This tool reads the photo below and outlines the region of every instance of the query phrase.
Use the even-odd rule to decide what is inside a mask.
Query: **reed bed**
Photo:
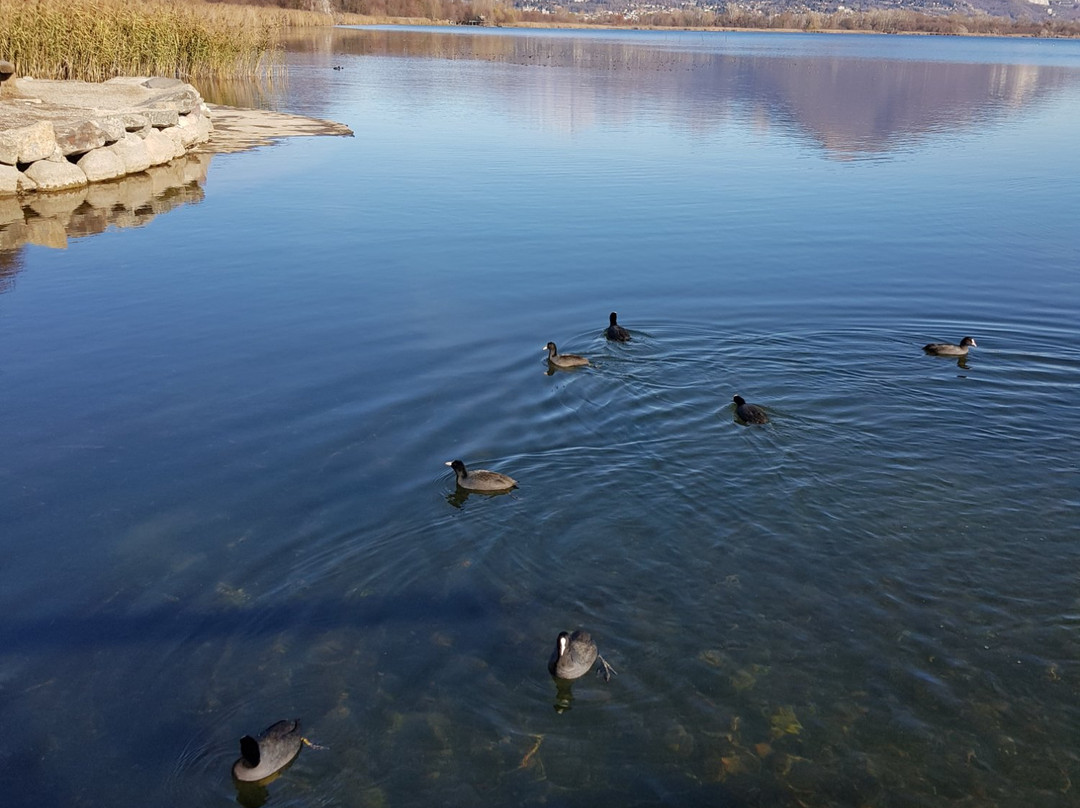
[[[98,81],[121,75],[163,75],[186,79],[209,76],[252,76],[273,74],[282,63],[279,41],[282,29],[300,25],[333,24],[329,15],[243,6],[205,3],[195,0],[0,0],[0,57],[15,63],[17,74],[41,78]]]

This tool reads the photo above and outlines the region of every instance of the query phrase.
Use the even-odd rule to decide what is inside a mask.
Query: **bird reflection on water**
[[[513,491],[509,490],[480,492],[472,491],[460,488],[456,488],[454,491],[447,493],[445,497],[447,502],[452,506],[459,509],[463,508],[465,504],[472,495],[482,499],[490,499],[501,496],[508,495],[512,497]]]

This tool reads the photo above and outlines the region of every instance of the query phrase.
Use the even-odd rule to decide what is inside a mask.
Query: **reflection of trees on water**
[[[619,37],[515,35],[418,30],[334,29],[311,38],[297,35],[286,44],[292,53],[324,54],[327,66],[347,55],[500,62],[538,69],[528,73],[497,73],[486,77],[485,93],[505,96],[511,114],[527,114],[531,124],[554,130],[574,130],[648,109],[650,115],[671,116],[673,125],[696,131],[709,131],[736,113],[767,128],[773,126],[807,135],[829,152],[843,156],[887,153],[919,136],[984,123],[1066,86],[1073,78],[1064,67],[819,56],[726,52],[716,45],[718,34],[703,35],[699,48],[685,38],[657,37],[656,42],[619,41]],[[410,99],[417,103],[444,99],[446,88],[436,70],[428,87],[414,77]],[[304,79],[322,86],[296,90],[309,100],[326,91],[341,74],[316,72]],[[561,67],[603,73],[603,80],[584,84]]]
[[[15,198],[0,199],[0,292],[10,290],[14,276],[21,267],[21,248],[28,244],[65,249],[69,238],[78,238],[102,233],[111,227],[120,228],[142,226],[157,216],[180,206],[203,201],[203,188],[212,154],[190,154],[166,165],[152,167],[145,172],[110,182],[92,184],[71,191],[33,195],[20,200]]]

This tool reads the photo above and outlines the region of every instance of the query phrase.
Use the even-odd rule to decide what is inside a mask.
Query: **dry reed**
[[[295,25],[332,24],[329,16],[265,8],[204,3],[189,0],[0,0],[0,57],[15,63],[17,73],[41,78],[98,81],[121,75],[165,75],[185,79],[213,75],[249,76],[272,73],[281,63],[278,41],[281,29]]]

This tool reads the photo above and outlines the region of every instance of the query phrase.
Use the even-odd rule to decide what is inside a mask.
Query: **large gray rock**
[[[145,143],[142,138],[134,134],[127,134],[120,140],[106,148],[113,151],[121,158],[128,174],[144,171],[151,166],[150,157]]]
[[[115,151],[107,148],[99,148],[88,152],[79,159],[76,164],[83,172],[89,182],[98,182],[116,178],[123,176],[127,173],[124,161]]]
[[[55,130],[51,121],[46,120],[0,132],[0,163],[11,165],[18,163],[29,163],[47,158],[56,148]]]
[[[126,132],[139,132],[148,129],[151,125],[147,114],[128,111],[124,113],[120,116],[123,122],[124,127]]]
[[[186,115],[180,115],[176,128],[180,134],[181,140],[185,148],[189,148],[200,142],[202,135],[199,118],[202,117],[201,113],[196,112]],[[208,139],[208,131],[205,135]]]
[[[151,129],[143,138],[151,165],[159,165],[167,162],[175,157],[175,145],[173,140],[157,129]]]
[[[174,159],[184,155],[187,149],[184,143],[184,136],[179,126],[175,126],[159,130],[173,142],[173,155]]]
[[[196,143],[205,143],[209,141],[214,128],[213,121],[208,110],[195,116],[196,124],[199,132]]]
[[[260,110],[242,110],[208,106],[194,87],[174,78],[123,77],[99,83],[12,78],[3,85],[9,90],[0,105],[0,199],[83,186],[89,181],[100,182],[126,174],[138,178],[142,173],[187,155],[238,151],[274,142],[279,137],[326,134],[352,135],[351,130],[339,124]],[[99,222],[88,219],[87,228],[97,227]]]
[[[87,184],[87,179],[83,171],[76,166],[66,161],[59,163],[43,160],[39,160],[28,167],[24,173],[28,177],[34,181],[39,191],[54,191],[80,187]]]
[[[159,94],[149,105],[157,109],[172,109],[184,115],[194,111],[202,105],[202,99],[198,92],[190,85],[181,83],[169,91]]]
[[[141,86],[151,89],[174,89],[185,86],[184,82],[179,79],[159,76],[155,77],[151,77],[141,82]]]
[[[0,131],[0,165],[4,165],[13,166],[17,163],[19,151],[18,140],[8,131]]]
[[[17,192],[20,173],[14,165],[8,165],[0,164],[0,196],[14,196]]]
[[[153,108],[145,110],[140,110],[140,113],[145,115],[151,126],[158,128],[163,128],[176,125],[178,121],[179,113],[177,109],[173,108]]]
[[[124,137],[127,130],[123,115],[110,115],[99,118],[97,122],[105,136],[106,144],[114,143]]]
[[[108,142],[105,132],[97,122],[92,120],[87,120],[78,123],[62,125],[55,128],[55,138],[62,154],[66,156],[71,155],[83,154],[103,146]]]

